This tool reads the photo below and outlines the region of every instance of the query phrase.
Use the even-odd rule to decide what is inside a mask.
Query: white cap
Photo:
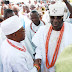
[[[49,5],[50,16],[63,16],[64,14],[64,6],[62,2],[57,2],[57,3]]]
[[[3,32],[5,35],[9,35],[17,31],[23,26],[18,16],[13,16],[5,20],[1,23],[1,27]]]

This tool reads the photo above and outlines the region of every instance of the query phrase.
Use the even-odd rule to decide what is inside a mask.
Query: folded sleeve
[[[42,45],[42,41],[43,33],[42,35],[43,31],[43,26],[39,28],[39,29],[32,39],[32,42],[37,46],[35,52],[36,52],[35,59],[39,59],[37,58],[42,59],[42,53],[41,52],[42,48],[41,43]]]

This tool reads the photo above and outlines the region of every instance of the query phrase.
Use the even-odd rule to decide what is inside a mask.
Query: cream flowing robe
[[[31,29],[30,27],[30,23],[25,29],[26,29],[26,33],[25,44],[29,52],[33,58],[34,59],[33,53],[34,54],[35,54],[35,50],[36,46],[33,44],[32,39],[35,34]],[[32,24],[32,28],[36,33],[40,27],[41,26],[45,24],[41,21],[40,22],[40,23],[37,27],[33,22]]]
[[[58,58],[55,65],[56,67],[56,68],[55,72],[72,72],[72,44],[70,45],[63,50],[63,51]]]
[[[45,26],[40,27],[40,28],[36,34],[34,36],[32,40],[35,45],[37,46],[36,50],[36,54],[35,59],[39,59],[38,58],[42,59],[41,68],[41,72],[55,72],[55,66],[51,67],[53,68],[47,69],[46,66],[46,62],[45,64],[46,58],[45,46],[47,34],[49,29],[50,25],[47,25]],[[68,23],[64,23],[65,26],[63,35],[62,40],[60,46],[58,55],[62,52],[64,48],[70,44],[72,44],[72,25]],[[60,31],[58,31],[52,30],[51,37],[50,35],[49,46],[48,53],[49,65],[51,63],[52,59],[55,49],[57,43],[57,39],[59,35]]]
[[[8,40],[5,40],[2,45],[0,50],[2,63],[3,65],[3,72],[37,72],[37,70],[34,66],[33,68],[33,60],[29,53],[28,53],[26,49],[26,52],[21,51],[11,46],[7,41]],[[17,46],[21,48],[23,48],[23,45],[22,44],[9,39],[10,42]]]

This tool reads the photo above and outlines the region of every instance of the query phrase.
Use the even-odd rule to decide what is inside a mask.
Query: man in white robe
[[[46,53],[47,49],[46,51],[47,46],[46,48],[47,43],[46,45],[47,37],[48,35],[49,37],[48,31],[50,34],[49,30],[52,25],[52,30],[49,41],[48,45],[48,49],[47,58],[49,60],[49,64],[48,67],[49,67],[50,63],[51,65],[51,61],[52,63],[53,64],[53,63],[56,64],[53,62],[52,61],[54,55],[56,48],[58,39],[60,36],[59,37],[62,27],[64,30],[63,34],[59,48],[59,50],[57,56],[58,57],[61,52],[62,52],[65,47],[72,43],[72,25],[68,23],[64,22],[63,22],[64,8],[61,3],[56,3],[54,4],[49,6],[50,13],[50,17],[51,25],[48,25],[48,24],[45,26],[40,27],[40,28],[36,34],[34,36],[32,40],[35,45],[37,46],[36,51],[35,59],[41,59],[42,60],[41,65],[41,72],[55,72],[55,66],[54,64],[53,66],[49,68],[48,69],[46,65]],[[64,24],[64,29],[63,27]],[[55,60],[55,57],[54,58]]]
[[[67,17],[66,21],[72,24],[72,3],[69,3],[68,0],[63,0],[65,3],[69,11],[68,14],[68,19]]]
[[[34,55],[32,54],[35,54],[35,50],[36,46],[33,44],[32,39],[34,35],[35,35],[38,30],[40,26],[45,25],[45,22],[40,20],[39,17],[39,15],[37,11],[33,10],[30,14],[32,22],[26,27],[26,33],[27,39],[26,37],[25,43],[26,43],[28,47],[27,46],[28,50],[33,58],[34,60]]]
[[[3,68],[3,72],[37,72],[36,66],[35,68],[33,65],[33,60],[26,48],[26,47],[22,45],[21,41],[25,39],[25,29],[24,29],[22,24],[21,23],[20,18],[19,20],[18,16],[13,16],[7,19],[1,23],[1,27],[4,34],[6,35],[7,39],[4,39],[6,40],[2,43],[0,51],[1,57]]]

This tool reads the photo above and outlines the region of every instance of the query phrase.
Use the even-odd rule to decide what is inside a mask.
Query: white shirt
[[[7,40],[5,40],[2,45],[1,48],[0,52],[1,50],[0,54],[1,52],[1,58],[3,66],[3,72],[37,72],[37,70],[34,66],[33,68],[33,62],[32,58],[26,49],[26,52],[21,51],[15,48],[8,43]],[[19,48],[23,48],[23,46],[21,45],[22,44],[9,39],[10,42],[16,46],[21,47]]]
[[[36,54],[35,59],[39,59],[38,58],[42,59],[41,67],[41,71],[44,72],[49,72],[47,71],[51,72],[55,72],[55,67],[53,66],[52,68],[48,69],[46,67],[46,57],[45,46],[47,34],[50,26],[48,25],[44,26],[42,26],[34,36],[32,40],[35,45],[37,46],[36,50]],[[64,23],[65,27],[64,25],[64,31],[63,35],[60,46],[58,56],[59,56],[61,52],[62,52],[64,48],[70,44],[72,44],[72,25],[68,23]],[[48,53],[49,65],[51,63],[54,52],[56,47],[57,41],[57,40],[59,36],[60,31],[56,31],[52,30],[52,31],[49,42],[49,48],[48,46],[49,50],[48,48]]]

